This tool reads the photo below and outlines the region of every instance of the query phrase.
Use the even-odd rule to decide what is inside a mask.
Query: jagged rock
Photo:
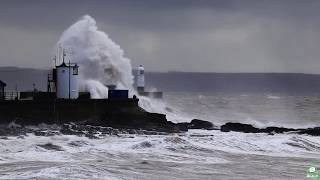
[[[252,126],[253,125],[247,124],[238,123],[234,123],[228,122],[230,123],[227,123],[223,125],[222,125],[220,130],[223,132],[235,131],[238,132],[252,133],[256,133],[261,132],[261,130]]]

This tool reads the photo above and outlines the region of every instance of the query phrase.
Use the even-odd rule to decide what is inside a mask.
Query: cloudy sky
[[[287,72],[320,73],[320,1],[316,0],[100,0],[90,0],[85,1],[77,0],[60,1],[40,0],[17,1],[13,0],[2,0],[0,4],[0,66],[14,66],[44,68],[49,68],[52,63],[54,47],[62,32],[82,16],[88,14],[95,18],[100,29],[108,33],[111,38],[123,48],[126,57],[132,60],[133,67],[142,64],[150,71],[186,71],[209,72]]]

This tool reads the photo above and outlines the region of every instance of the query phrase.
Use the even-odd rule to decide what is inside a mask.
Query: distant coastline
[[[235,93],[300,93],[320,93],[320,75],[316,74],[292,73],[221,73],[199,72],[185,72],[171,71],[169,72],[146,72],[146,80],[148,88],[157,88],[164,91],[193,92],[212,92]],[[0,67],[0,80],[7,82],[7,90],[14,90],[17,86],[19,90],[28,90],[32,89],[32,84],[35,83],[37,88],[44,91],[46,90],[47,74],[49,70],[43,69],[24,68],[18,67]]]

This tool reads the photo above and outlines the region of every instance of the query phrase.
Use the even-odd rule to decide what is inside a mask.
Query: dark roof
[[[0,80],[0,86],[4,86],[5,88],[6,84],[7,83],[5,83]]]
[[[60,65],[55,67],[67,67],[67,66],[65,62],[64,62]]]

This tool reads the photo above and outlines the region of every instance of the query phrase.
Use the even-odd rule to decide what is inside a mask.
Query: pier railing
[[[14,100],[19,98],[19,92],[4,92],[4,100]]]

